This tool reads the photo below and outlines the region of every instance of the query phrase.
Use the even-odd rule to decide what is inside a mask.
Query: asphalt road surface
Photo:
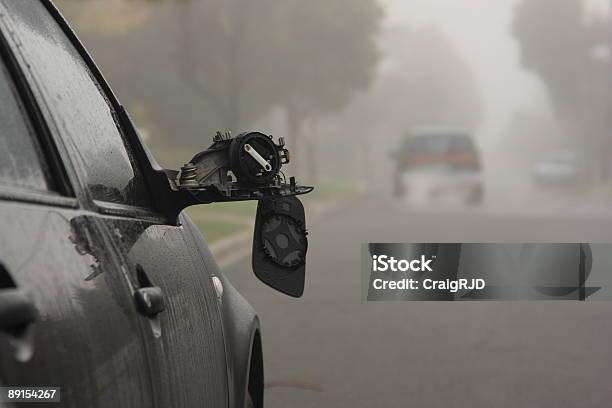
[[[612,397],[612,302],[460,302],[456,303],[400,302],[362,303],[360,299],[360,243],[365,242],[494,242],[560,241],[575,242],[612,241],[612,212],[551,210],[520,202],[511,209],[472,209],[446,210],[431,208],[412,210],[383,198],[363,197],[311,225],[306,288],[302,299],[293,299],[279,294],[260,283],[251,272],[250,259],[244,259],[224,269],[234,284],[257,310],[262,322],[266,371],[266,407],[600,407],[609,405]]]

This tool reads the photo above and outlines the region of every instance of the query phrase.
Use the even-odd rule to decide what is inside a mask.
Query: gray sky
[[[481,92],[485,105],[485,121],[479,131],[488,135],[480,140],[494,140],[505,129],[508,119],[517,110],[550,111],[545,90],[538,79],[521,68],[519,50],[510,30],[513,12],[517,0],[385,0],[380,1],[386,6],[387,24],[408,23],[412,25],[423,25],[434,24],[447,34],[462,52],[472,67],[479,81]],[[610,0],[589,0],[589,6],[592,12],[602,13],[610,11]]]

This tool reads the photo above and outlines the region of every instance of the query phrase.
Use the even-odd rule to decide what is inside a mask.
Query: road
[[[360,243],[365,242],[442,242],[609,241],[612,236],[612,217],[604,211],[552,211],[527,203],[517,205],[513,210],[473,209],[446,211],[430,209],[414,211],[380,197],[370,196],[357,200],[311,225],[306,288],[302,299],[293,299],[279,294],[260,283],[251,273],[249,259],[244,259],[226,268],[226,273],[238,289],[257,310],[262,322],[266,371],[266,407],[599,407],[609,405],[612,395],[612,302],[493,302],[429,303],[425,302],[365,303],[360,302]]]

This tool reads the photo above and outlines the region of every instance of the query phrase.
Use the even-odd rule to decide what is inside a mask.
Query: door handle
[[[135,290],[134,297],[138,311],[145,316],[150,317],[154,317],[165,309],[164,297],[161,288],[154,286],[146,287]]]
[[[20,333],[26,327],[34,322],[38,316],[37,311],[27,294],[22,290],[15,288],[0,289],[0,331],[15,333]]]

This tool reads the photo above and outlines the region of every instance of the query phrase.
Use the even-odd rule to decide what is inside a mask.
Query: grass
[[[209,243],[222,239],[247,228],[249,221],[253,219],[255,215],[256,202],[238,202],[236,203],[222,203],[194,206],[187,209],[186,212],[191,218]]]
[[[243,223],[227,221],[228,220],[201,219],[192,218],[194,222],[206,240],[209,244],[229,236],[246,228]]]
[[[211,214],[211,215],[221,213],[225,214],[229,214],[246,217],[254,217],[256,213],[257,202],[253,201],[242,201],[238,202],[232,202],[216,203],[204,206],[198,206],[203,210]]]
[[[322,180],[313,184],[315,184],[315,188],[312,194],[305,196],[312,199],[322,200],[327,199],[340,198],[348,196],[355,193],[355,188],[351,184],[328,180]]]
[[[210,244],[244,230],[250,227],[249,223],[254,220],[256,212],[257,202],[244,201],[242,202],[233,202],[219,203],[195,206],[188,208],[186,212],[197,226],[209,245]]]

